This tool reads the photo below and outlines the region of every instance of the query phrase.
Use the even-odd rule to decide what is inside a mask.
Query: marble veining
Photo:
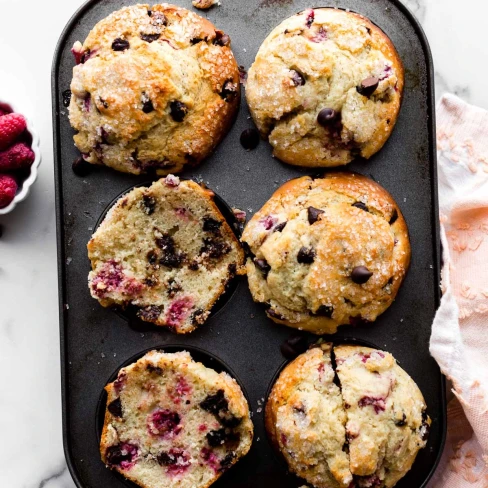
[[[66,467],[62,448],[56,255],[50,81],[51,62],[55,46],[64,25],[81,4],[81,0],[46,1],[22,0],[0,0],[0,17],[3,21],[0,33],[0,94],[14,99],[21,109],[33,119],[42,141],[43,161],[38,179],[28,200],[17,208],[14,213],[0,218],[0,224],[4,230],[0,245],[0,376],[2,383],[0,394],[0,431],[2,435],[0,446],[0,486],[7,488],[71,488],[75,486]],[[446,91],[450,91],[473,103],[488,108],[488,91],[485,86],[488,73],[488,67],[485,62],[486,28],[484,21],[488,15],[488,4],[482,0],[473,0],[467,5],[460,5],[457,0],[404,0],[405,4],[420,20],[430,41],[435,63],[437,96]],[[22,16],[22,31],[32,35],[19,35],[19,12],[29,12]],[[92,225],[92,216],[87,216],[86,226]]]

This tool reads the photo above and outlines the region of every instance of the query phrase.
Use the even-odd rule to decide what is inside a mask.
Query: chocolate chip
[[[152,11],[151,10],[147,10],[149,11],[147,12],[149,17],[152,17]]]
[[[205,254],[209,257],[213,259],[217,259],[227,254],[231,251],[231,247],[227,243],[222,240],[218,238],[203,238],[203,245],[200,250],[200,254]]]
[[[164,234],[160,237],[156,238],[156,244],[165,252],[172,252],[175,248],[175,243],[173,238],[168,234]]]
[[[396,207],[393,211],[392,215],[389,222],[390,225],[394,224],[397,220],[399,215],[397,210]]]
[[[222,428],[222,429],[210,431],[206,436],[208,444],[212,447],[217,447],[221,446],[225,444],[234,443],[238,443],[240,439],[239,433],[233,432],[228,429]]]
[[[130,42],[124,39],[118,38],[113,41],[112,46],[112,50],[117,51],[124,51],[130,48]]]
[[[324,211],[313,207],[308,207],[307,214],[308,212],[308,221],[310,225],[312,225],[319,220],[319,216],[324,213]]]
[[[236,457],[236,456],[235,452],[230,452],[221,460],[220,464],[220,468],[219,471],[225,471],[229,469],[232,465]]]
[[[177,473],[181,470],[185,470],[191,464],[189,455],[183,450],[179,448],[172,448],[167,452],[162,452],[155,457],[160,465],[161,466],[166,466],[170,467],[168,470],[169,473]],[[175,466],[175,470],[172,471],[171,467]]]
[[[117,398],[109,404],[107,408],[110,413],[115,416],[119,418],[123,418],[122,406],[120,398]]]
[[[181,286],[174,278],[170,278],[168,281],[167,286],[167,293],[170,298],[174,298],[174,297],[178,292],[182,291],[182,287]]]
[[[362,202],[357,202],[353,204],[352,205],[352,206],[360,209],[364,211],[369,212],[369,208]]]
[[[196,325],[200,325],[204,323],[206,318],[205,316],[205,312],[201,309],[197,309],[193,313],[191,317],[192,324]]]
[[[88,175],[91,171],[91,165],[84,158],[80,157],[73,162],[72,167],[73,172],[78,176],[83,177]]]
[[[241,424],[242,422],[242,418],[236,417],[233,415],[228,411],[221,411],[218,416],[217,418],[222,425],[226,427],[231,429],[235,428]]]
[[[338,116],[338,112],[331,108],[323,108],[319,113],[317,117],[317,121],[321,126],[325,127],[329,126],[335,122],[337,120]]]
[[[144,210],[144,211],[147,215],[151,215],[154,213],[156,205],[156,200],[152,197],[147,195],[143,195],[143,201],[142,199]]]
[[[152,102],[150,99],[146,99],[148,100],[143,101],[143,105],[142,109],[144,113],[148,114],[154,111],[154,107]]]
[[[224,391],[220,389],[214,395],[209,395],[200,403],[200,407],[204,410],[215,415],[216,415],[222,410],[228,410],[228,402],[224,395]]]
[[[315,311],[314,315],[319,316],[327,317],[328,318],[332,318],[333,311],[334,311],[333,307],[324,305],[322,305]]]
[[[167,252],[169,253],[166,253],[160,258],[159,263],[160,264],[171,269],[178,268],[180,267],[183,262],[185,257],[184,254],[178,252],[172,253]]]
[[[194,38],[190,40],[190,44],[193,45],[197,44],[204,41],[204,39],[200,38]]]
[[[251,150],[255,149],[258,145],[260,141],[260,136],[257,130],[253,128],[249,128],[244,130],[241,134],[240,138],[240,142],[243,148],[247,150]]]
[[[271,308],[269,308],[266,312],[268,316],[269,316],[278,320],[283,321],[285,320],[285,317]]]
[[[213,42],[216,45],[222,46],[226,46],[230,45],[230,39],[229,35],[226,34],[221,31],[216,31],[216,37]]]
[[[401,420],[395,420],[395,425],[399,427],[401,427],[405,426],[407,422],[406,423],[407,418],[405,414],[404,412]]]
[[[71,90],[67,89],[69,90],[65,90],[62,94],[63,100],[63,104],[65,108],[69,107],[71,100],[72,94]]]
[[[147,255],[147,257],[149,264],[153,265],[157,262],[158,256],[156,252],[154,251],[149,251]]]
[[[218,232],[223,223],[224,222],[218,221],[210,217],[204,217],[203,222],[203,231],[208,232]]]
[[[281,345],[280,350],[282,354],[285,358],[290,360],[294,359],[298,356],[303,353],[307,350],[308,346],[305,336],[301,335],[295,335],[288,339]]]
[[[300,86],[301,86],[305,85],[306,81],[304,77],[301,73],[296,70],[292,70],[292,75],[291,79],[295,87]]]
[[[237,92],[238,88],[236,83],[235,83],[231,80],[227,80],[224,84],[221,92],[220,95],[225,101],[229,101],[229,99],[234,98],[237,94]]]
[[[316,256],[315,249],[311,248],[302,247],[299,251],[297,257],[297,259],[298,263],[305,264],[310,264],[314,262]]]
[[[370,272],[368,268],[364,266],[359,266],[354,268],[351,274],[351,278],[354,283],[359,284],[363,284],[367,282],[371,277],[374,273]]]
[[[146,367],[147,371],[160,375],[164,372],[163,371],[162,368],[159,367],[149,363]]]
[[[141,33],[140,36],[141,39],[149,43],[151,43],[158,40],[160,37],[160,33],[150,34]]]
[[[286,221],[281,223],[277,225],[276,225],[273,231],[274,232],[282,232],[285,227],[286,227],[287,223]]]
[[[161,308],[157,306],[150,306],[143,308],[139,309],[136,316],[143,320],[148,322],[152,322],[156,321],[159,317],[161,313]]]
[[[158,281],[157,278],[149,277],[147,278],[145,278],[143,282],[145,285],[151,288],[157,285]]]
[[[199,268],[199,264],[195,259],[188,264],[188,268],[193,271],[197,271]]]
[[[369,77],[364,80],[356,87],[357,91],[357,92],[366,97],[370,97],[376,90],[378,87],[379,83],[379,79],[376,77]]]
[[[122,444],[108,447],[105,454],[108,466],[119,466],[123,462],[131,462],[135,456],[137,452],[137,448],[135,446],[128,444]]]
[[[421,434],[421,439],[422,441],[426,441],[428,439],[430,432],[430,425],[426,422],[424,422],[421,426],[421,430],[420,428]]]
[[[157,457],[157,459],[158,463],[162,466],[169,466],[173,465],[177,463],[177,456],[170,454],[166,452],[161,452]]]
[[[224,444],[226,439],[226,433],[225,429],[222,428],[222,429],[211,431],[206,435],[206,437],[208,444],[212,447],[218,447]]]
[[[265,259],[261,259],[255,258],[253,261],[255,265],[263,274],[266,277],[271,270],[271,268],[267,261]]]
[[[160,264],[169,268],[176,268],[180,267],[185,258],[184,254],[176,250],[174,239],[168,234],[163,234],[162,236],[156,239],[156,244],[162,249],[163,253],[162,257],[158,260]]]
[[[185,104],[179,101],[172,101],[170,104],[170,114],[174,121],[178,122],[182,122],[188,112],[188,109]]]

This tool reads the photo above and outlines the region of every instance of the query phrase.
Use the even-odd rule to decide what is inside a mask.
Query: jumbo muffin
[[[181,181],[172,174],[147,187],[138,187],[120,198],[108,213],[88,244],[88,254],[92,267],[89,277],[89,288],[92,296],[104,307],[116,305],[137,307],[139,318],[159,326],[164,326],[178,333],[188,333],[205,322],[213,305],[224,291],[227,284],[241,269],[244,262],[244,254],[237,239],[214,202],[212,192],[191,181]]]
[[[268,316],[275,322],[319,334],[334,333],[339,325],[372,322],[391,305],[396,296],[409,265],[410,247],[406,224],[399,208],[387,191],[370,179],[354,173],[332,173],[320,178],[302,177],[288,182],[276,191],[263,208],[256,213],[246,227],[241,240],[248,249],[247,270],[249,286],[254,300],[266,304]]]
[[[135,363],[120,370],[116,381],[106,386],[108,397],[100,449],[102,459],[107,466],[144,488],[207,488],[250,450],[253,434],[253,427],[247,402],[242,391],[235,380],[225,373],[218,373],[193,360],[188,352],[170,353],[151,351]]]
[[[419,388],[389,353],[360,346],[342,346],[334,347],[329,343],[311,349],[286,366],[274,385],[266,406],[266,429],[275,447],[284,457],[291,471],[306,480],[316,488],[391,488],[410,470],[419,450],[425,447],[431,422],[426,413],[426,405]]]
[[[78,65],[74,68],[71,89],[70,122],[78,132],[74,139],[85,160],[91,163],[109,166],[119,171],[136,174],[152,171],[162,174],[175,173],[197,164],[210,154],[228,130],[239,105],[240,93],[238,66],[231,51],[229,37],[207,20],[183,8],[167,4],[153,5],[137,5],[124,8],[110,15],[95,26],[83,44],[77,42],[73,49]]]
[[[382,148],[393,130],[400,107],[404,82],[402,63],[390,39],[365,17],[351,12],[330,8],[317,8],[304,11],[287,19],[272,31],[263,43],[250,70],[246,87],[246,94],[253,118],[263,137],[269,140],[274,150],[274,155],[286,163],[300,166],[323,167],[345,165],[358,156],[369,158]]]

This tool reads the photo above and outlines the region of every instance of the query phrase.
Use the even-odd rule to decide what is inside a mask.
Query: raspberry
[[[13,177],[9,175],[0,175],[0,209],[8,206],[13,200],[15,196],[18,187],[17,183]]]
[[[6,149],[26,130],[26,120],[22,115],[18,114],[8,114],[0,117],[0,152]]]
[[[12,110],[10,106],[4,103],[1,103],[0,101],[0,117],[12,113]]]
[[[34,161],[35,157],[34,152],[26,145],[22,143],[17,143],[7,150],[3,152],[0,152],[0,171],[11,171],[30,167]]]

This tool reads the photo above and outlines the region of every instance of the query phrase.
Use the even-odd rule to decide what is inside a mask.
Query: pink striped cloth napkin
[[[444,263],[442,274],[443,298],[433,324],[430,350],[443,372],[452,381],[454,398],[449,404],[447,444],[440,465],[428,488],[488,488],[488,363],[488,111],[467,104],[453,95],[445,95],[440,101],[437,112],[438,122],[438,169],[440,212]]]

